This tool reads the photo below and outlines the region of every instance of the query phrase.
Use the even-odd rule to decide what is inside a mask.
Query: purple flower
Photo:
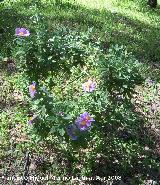
[[[33,98],[34,98],[36,91],[36,87],[35,89],[36,84],[37,83],[33,82],[32,83],[29,87],[29,93],[32,99]]]
[[[91,125],[91,122],[96,121],[94,119],[90,117],[90,115],[86,112],[84,112],[84,113],[80,115],[81,116],[77,118],[75,122],[75,123],[80,130],[81,131],[83,131],[88,130]]]
[[[28,122],[28,124],[32,124],[34,120],[37,116],[35,115],[31,116],[30,115]]]
[[[25,28],[16,28],[15,31],[15,35],[18,36],[25,36],[23,37],[28,36],[30,35],[30,32]]]
[[[76,134],[78,130],[78,129],[75,124],[71,124],[67,126],[66,129],[67,134],[69,135],[72,140],[77,140],[77,138],[78,138]]]
[[[83,90],[86,92],[91,92],[95,89],[96,85],[96,83],[91,81],[90,78],[88,81],[83,84],[82,85]]]

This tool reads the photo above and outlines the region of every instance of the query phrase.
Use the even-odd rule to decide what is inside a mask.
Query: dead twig
[[[29,156],[29,152],[27,152],[26,155],[26,161],[24,169],[23,178],[22,185],[26,185],[27,181],[28,182],[27,178],[30,164]]]

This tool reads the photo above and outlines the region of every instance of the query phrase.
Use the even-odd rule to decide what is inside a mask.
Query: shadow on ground
[[[112,12],[105,9],[100,10],[96,9],[89,9],[83,6],[77,5],[67,2],[56,1],[53,5],[49,6],[43,4],[39,2],[38,7],[43,7],[39,11],[43,11],[46,18],[46,23],[48,27],[48,31],[51,32],[57,27],[61,24],[67,27],[71,27],[72,29],[76,29],[85,30],[89,27],[95,27],[94,31],[95,39],[96,41],[97,36],[101,36],[104,41],[104,45],[110,43],[116,44],[123,45],[127,46],[128,50],[132,52],[143,62],[148,64],[155,68],[160,68],[160,54],[159,40],[160,28],[154,26],[139,20],[134,20],[122,14],[116,12]],[[32,26],[29,22],[28,16],[25,16],[24,12],[19,13],[19,11],[15,9],[5,9],[0,12],[0,21],[1,25],[0,34],[0,39],[2,44],[1,49],[4,50],[8,57],[10,55],[12,46],[11,42],[14,37],[14,31],[16,27],[27,25]],[[158,15],[158,11],[154,11],[149,9],[140,7],[140,10],[145,13],[148,11],[156,16]],[[32,4],[20,3],[21,6],[27,9]],[[18,8],[18,1],[16,5]]]
[[[143,21],[135,20],[132,19],[123,14],[118,13],[116,12],[112,13],[112,12],[105,9],[100,10],[94,9],[89,9],[83,6],[77,5],[72,4],[68,2],[66,3],[60,3],[58,0],[56,6],[52,12],[48,11],[48,14],[51,14],[50,19],[53,20],[57,20],[63,23],[67,26],[76,27],[83,29],[85,29],[88,27],[95,27],[95,40],[97,35],[101,35],[105,41],[112,43],[122,45],[126,45],[130,51],[134,53],[137,57],[143,61],[149,60],[149,64],[155,63],[159,66],[160,55],[159,39],[160,28],[154,26],[148,23],[144,23]],[[158,15],[158,10],[157,12],[147,9],[151,13],[155,12],[155,15]]]

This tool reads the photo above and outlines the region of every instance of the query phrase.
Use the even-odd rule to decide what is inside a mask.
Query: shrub
[[[103,126],[112,120],[119,122],[123,120],[124,116],[122,112],[126,110],[126,108],[117,106],[111,97],[122,95],[123,98],[131,98],[135,85],[139,84],[142,80],[139,71],[139,63],[126,51],[124,47],[120,47],[116,46],[109,49],[107,55],[103,53],[100,41],[94,43],[91,38],[92,34],[91,29],[86,33],[80,33],[67,29],[61,28],[49,34],[45,32],[37,38],[34,35],[26,39],[18,38],[18,45],[17,49],[21,52],[16,55],[17,58],[23,51],[23,58],[19,57],[19,63],[21,67],[23,66],[24,73],[28,76],[28,84],[30,84],[31,80],[36,82],[36,95],[29,100],[31,108],[30,109],[36,116],[36,118],[33,125],[32,136],[39,134],[43,139],[53,133],[58,136],[64,136],[66,126],[75,124],[75,121],[80,114],[87,112],[95,119],[95,123],[92,124],[90,136],[88,134],[88,139],[97,134],[97,131],[101,132],[102,125]],[[83,85],[88,83],[90,78],[90,82],[96,83],[93,92],[84,91]],[[42,31],[38,30],[39,35]],[[63,112],[63,116],[59,114]],[[133,120],[135,120],[135,118],[131,116]],[[45,85],[45,88],[41,88]]]
[[[110,94],[111,95],[115,95],[114,94],[122,96],[126,98],[131,98],[132,93],[133,95],[135,85],[138,85],[142,83],[143,79],[141,75],[140,70],[142,66],[132,55],[131,53],[128,53],[124,46],[119,47],[118,45],[115,46],[110,48],[108,53],[107,56],[102,55],[100,61],[99,68],[102,78],[102,86],[107,89]]]

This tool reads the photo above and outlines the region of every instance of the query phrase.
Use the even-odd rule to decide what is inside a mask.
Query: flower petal
[[[77,137],[76,133],[77,129],[76,125],[72,124],[70,126],[69,124],[66,128],[66,131],[69,136],[72,140],[77,140],[78,137]]]

